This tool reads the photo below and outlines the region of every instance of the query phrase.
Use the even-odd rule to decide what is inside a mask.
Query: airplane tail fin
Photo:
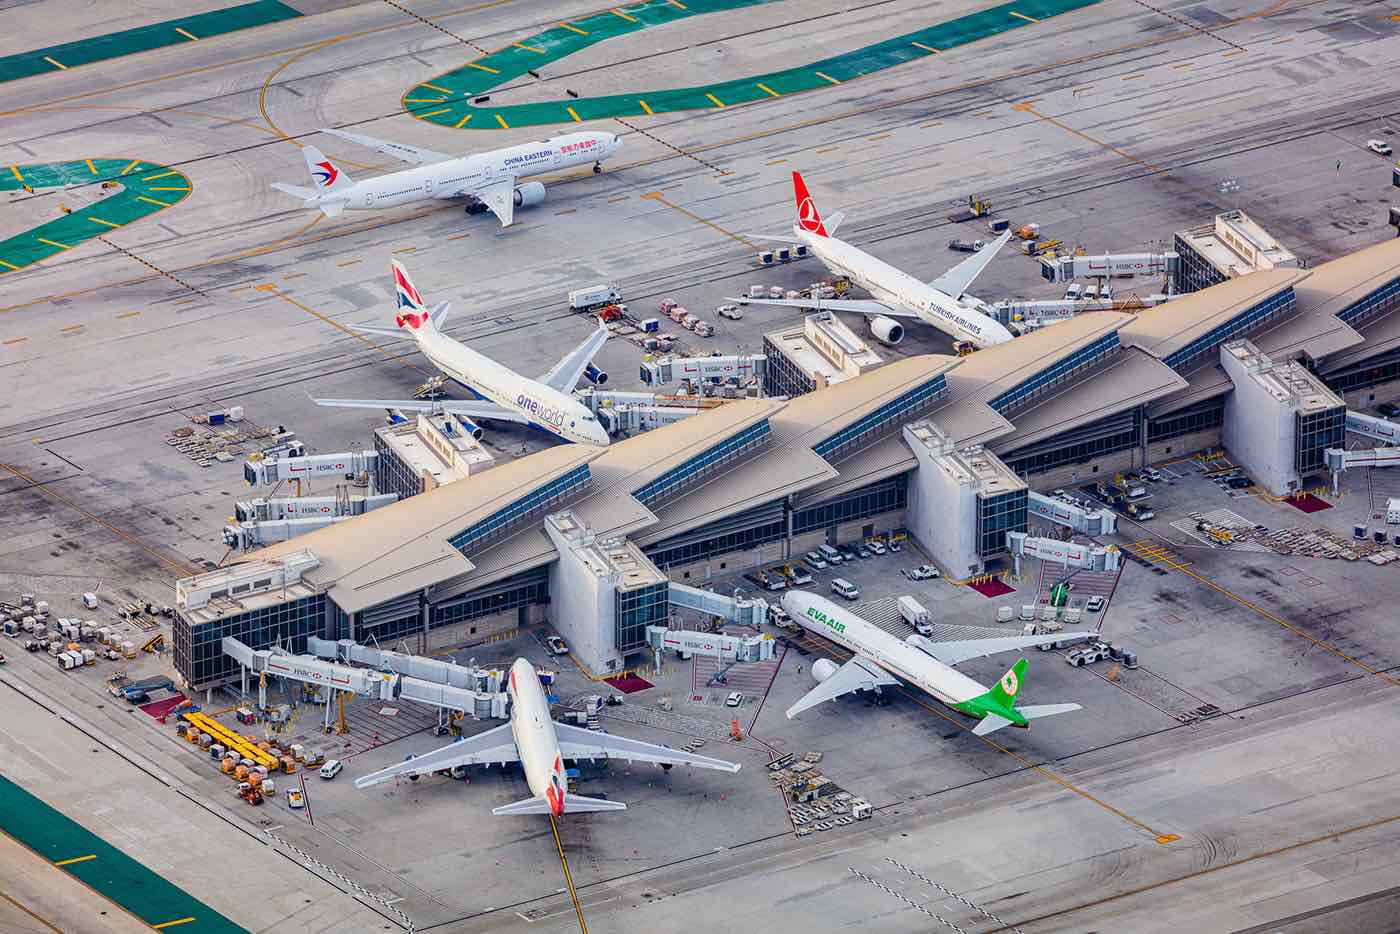
[[[534,814],[551,814],[551,807],[548,801],[541,797],[531,797],[514,803],[494,808],[492,812],[494,816],[510,816]]]
[[[830,235],[811,196],[800,173],[794,170],[792,176],[797,215],[797,224],[800,229],[818,236],[826,237]]]
[[[352,186],[354,181],[346,174],[337,168],[320,150],[313,146],[307,144],[302,150],[307,166],[317,190],[323,192],[332,192]]]
[[[1040,705],[1018,707],[1014,705],[1020,693],[1028,663],[1023,657],[986,693],[965,703],[964,711],[983,717],[972,732],[976,735],[984,736],[1008,726],[1027,727],[1030,720],[1052,716],[1081,709],[1081,705],[1073,703]]]
[[[592,798],[576,795],[569,795],[565,798],[563,810],[564,814],[603,811],[624,810],[628,806],[622,802]],[[549,801],[542,797],[533,797],[492,809],[495,816],[510,816],[544,814],[552,813]]]
[[[395,323],[399,329],[411,332],[426,331],[436,331],[445,319],[450,306],[450,302],[442,302],[429,311],[406,269],[398,260],[391,260],[396,296],[396,310]]]
[[[1029,667],[1026,658],[1020,658],[1002,677],[991,689],[986,696],[994,705],[1009,709],[1013,707],[1020,692],[1025,671]]]

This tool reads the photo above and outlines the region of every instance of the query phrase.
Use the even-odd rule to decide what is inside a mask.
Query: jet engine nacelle
[[[477,424],[463,416],[458,415],[457,419],[463,429],[469,436],[475,440],[480,440],[483,436],[483,429]]]
[[[526,207],[535,205],[545,201],[546,191],[544,184],[537,182],[530,182],[516,188],[513,194],[515,206],[520,207]]]
[[[812,664],[811,671],[814,678],[817,682],[823,682],[828,679],[838,671],[839,667],[836,663],[828,659],[818,659]]]
[[[870,318],[868,322],[871,331],[877,340],[889,346],[894,346],[900,343],[904,335],[904,328],[902,324],[894,319],[886,316],[881,315]]]
[[[590,382],[600,386],[606,384],[608,377],[607,373],[590,364],[585,368],[584,375]]]

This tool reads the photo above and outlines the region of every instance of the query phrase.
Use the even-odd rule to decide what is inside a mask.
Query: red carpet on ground
[[[605,683],[627,694],[633,693],[653,687],[654,685],[646,680],[633,674],[626,674],[605,679]]]
[[[185,701],[186,697],[182,694],[177,694],[169,698],[147,704],[140,707],[142,711],[157,720],[167,715],[172,709]]]
[[[968,585],[972,589],[989,598],[994,598],[1015,592],[1014,588],[997,579],[992,579]]]
[[[1295,498],[1290,498],[1286,500],[1289,504],[1306,513],[1312,513],[1332,508],[1332,504],[1309,493]]]

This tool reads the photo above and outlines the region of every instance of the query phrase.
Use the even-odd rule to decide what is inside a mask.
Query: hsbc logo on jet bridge
[[[846,625],[842,623],[813,607],[809,607],[807,611],[808,616],[838,633],[844,633]]]
[[[540,420],[557,427],[561,426],[566,414],[561,409],[550,407],[521,392],[516,399],[516,404]]]

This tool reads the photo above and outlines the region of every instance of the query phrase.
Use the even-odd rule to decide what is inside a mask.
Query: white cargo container
[[[98,605],[98,599],[95,594],[90,592],[82,594],[82,601],[85,607],[89,609],[97,609]]]
[[[601,283],[568,291],[568,299],[570,308],[576,310],[588,310],[621,301],[621,293],[613,284]]]
[[[922,635],[928,636],[932,634],[931,615],[915,598],[906,595],[901,597],[897,600],[901,615],[907,623]]]
[[[1386,518],[1387,524],[1400,524],[1400,498],[1389,498],[1387,503]]]
[[[1012,620],[1014,615],[1013,608],[1007,604],[998,608],[997,617],[997,622],[1008,622]]]

